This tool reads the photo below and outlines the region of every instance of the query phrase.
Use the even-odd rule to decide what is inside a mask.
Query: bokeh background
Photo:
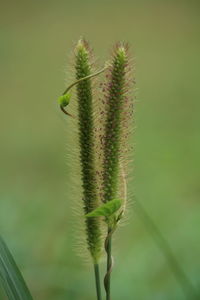
[[[0,231],[12,252],[28,284],[35,299],[42,300],[64,299],[83,300],[95,299],[93,272],[90,266],[84,264],[72,245],[73,230],[71,224],[76,221],[72,218],[71,200],[67,187],[70,183],[70,171],[66,163],[66,154],[70,147],[67,143],[66,119],[59,110],[56,100],[63,90],[69,65],[69,55],[74,44],[81,35],[90,40],[101,65],[107,59],[113,43],[118,40],[129,41],[135,59],[137,84],[136,121],[137,129],[133,139],[135,146],[134,175],[130,185],[132,194],[143,206],[169,244],[178,262],[195,288],[199,290],[200,216],[200,91],[199,77],[200,63],[200,8],[199,1],[187,0],[129,0],[100,0],[49,1],[34,0],[4,1],[0,0],[0,91]],[[113,299],[172,300],[186,299],[180,284],[177,280],[149,228],[137,212],[136,203],[132,206],[128,225],[118,231],[115,243],[115,266],[112,277],[112,287]],[[2,292],[0,298],[5,299]]]

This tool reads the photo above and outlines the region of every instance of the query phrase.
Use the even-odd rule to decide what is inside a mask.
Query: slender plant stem
[[[106,300],[110,300],[111,295],[110,297],[111,292],[110,288],[111,278],[111,274],[113,265],[112,250],[112,229],[108,228],[108,232],[107,237],[105,241],[105,248],[107,255],[107,272],[104,278],[104,285],[106,293]]]
[[[111,272],[109,272],[112,265],[111,248],[112,250],[112,240],[111,235],[108,240],[108,246],[107,261],[107,266],[108,278],[107,283],[108,283],[107,287],[107,291],[106,300],[110,300],[110,288],[111,276]]]
[[[95,281],[96,287],[97,300],[102,300],[101,293],[101,288],[100,279],[99,264],[94,264]]]
[[[181,267],[173,253],[173,252],[169,245],[167,241],[159,230],[154,222],[148,214],[141,203],[137,200],[137,210],[138,214],[146,226],[153,238],[156,243],[165,257],[175,277],[180,284],[185,295],[186,299],[190,300],[194,299],[198,299],[199,296],[196,291],[189,279],[182,268]]]

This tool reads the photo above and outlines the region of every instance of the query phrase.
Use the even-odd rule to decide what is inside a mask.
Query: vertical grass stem
[[[101,293],[101,288],[100,279],[99,264],[94,264],[95,281],[96,287],[97,300],[102,300]]]

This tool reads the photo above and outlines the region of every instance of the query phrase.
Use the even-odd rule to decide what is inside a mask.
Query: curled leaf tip
[[[58,102],[61,107],[65,107],[69,104],[71,96],[72,95],[68,93],[66,94],[65,94],[61,96],[58,98]]]

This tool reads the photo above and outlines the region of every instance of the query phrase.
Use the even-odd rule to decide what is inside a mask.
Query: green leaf
[[[122,201],[119,199],[115,199],[110,201],[109,201],[97,208],[91,212],[85,215],[87,217],[92,217],[103,216],[108,217],[115,213],[121,207]]]
[[[7,295],[9,300],[33,300],[33,299],[20,272],[10,252],[0,235],[0,282],[5,291]]]

